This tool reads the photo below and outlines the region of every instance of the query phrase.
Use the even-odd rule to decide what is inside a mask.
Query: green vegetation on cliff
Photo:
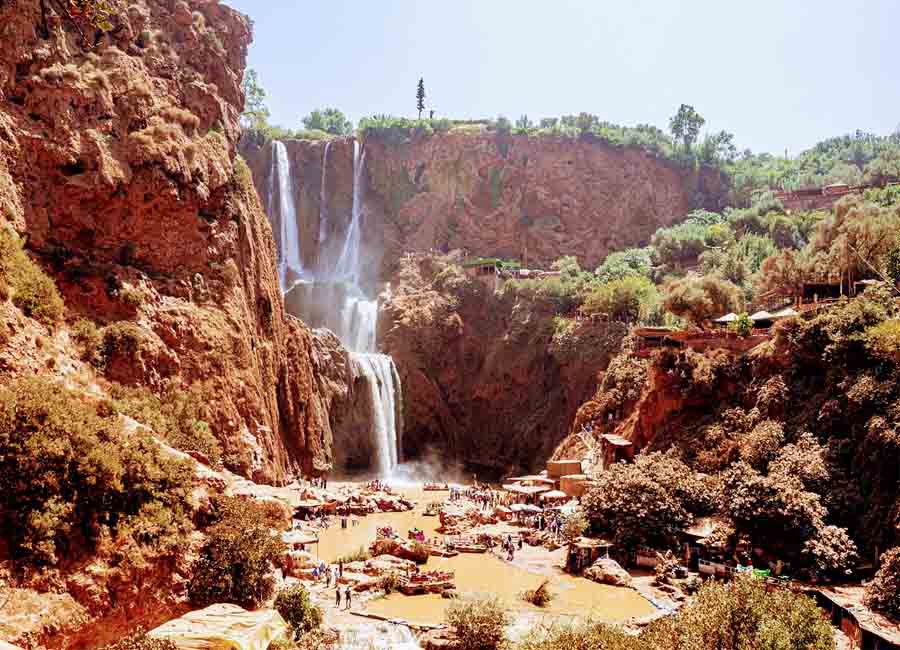
[[[121,422],[102,405],[88,405],[77,394],[44,378],[15,379],[0,389],[0,526],[14,553],[27,561],[40,564],[55,564],[63,559],[74,560],[87,551],[126,552],[129,547],[148,545],[161,552],[169,552],[182,544],[191,526],[188,500],[192,479],[191,464],[165,457],[156,442],[137,431],[125,435]]]

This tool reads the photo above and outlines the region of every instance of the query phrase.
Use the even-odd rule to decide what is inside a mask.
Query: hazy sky
[[[415,116],[415,88],[420,75],[426,80],[427,104],[439,117],[468,118],[527,115],[533,119],[585,111],[627,126],[647,122],[664,129],[680,103],[692,104],[707,120],[706,129],[733,131],[738,147],[793,155],[823,138],[862,129],[883,135],[900,126],[900,0],[623,0],[453,0],[223,0],[255,20],[255,35],[249,58],[267,92],[273,123],[296,129],[301,116],[318,107],[337,106],[352,119],[379,113]]]

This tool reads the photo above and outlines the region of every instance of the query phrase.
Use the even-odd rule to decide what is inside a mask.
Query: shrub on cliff
[[[25,252],[21,240],[9,228],[0,228],[0,276],[5,283],[15,305],[26,315],[46,325],[52,325],[61,320],[64,312],[64,305],[56,285]]]
[[[131,417],[149,427],[174,447],[183,451],[195,451],[204,454],[214,468],[222,468],[222,450],[208,423],[207,407],[211,394],[210,386],[203,382],[190,385],[187,389],[171,384],[166,385],[160,396],[154,395],[149,389],[142,387],[129,388],[119,385],[112,386],[113,409],[117,412]]]
[[[274,600],[274,607],[292,628],[295,640],[300,638],[304,634],[316,629],[321,625],[323,618],[322,610],[310,601],[309,593],[303,585],[296,584],[280,591]]]
[[[146,632],[143,628],[138,628],[137,630],[120,640],[114,644],[104,646],[101,650],[177,650],[177,646],[173,641],[165,639],[156,639],[148,636]]]
[[[509,617],[501,602],[497,599],[454,600],[446,611],[445,616],[446,623],[453,631],[456,638],[459,650],[494,650],[502,646],[505,640],[505,628],[510,622]]]
[[[880,558],[880,568],[870,583],[866,586],[865,597],[865,602],[867,606],[881,611],[894,618],[900,618],[900,545],[887,551]]]
[[[193,567],[193,576],[189,589],[191,600],[200,607],[221,602],[233,603],[246,607],[255,608],[272,596],[275,585],[272,569],[286,549],[271,520],[261,508],[252,504],[235,500],[221,500],[216,515],[218,521],[207,530],[207,541]]]
[[[602,314],[610,320],[628,323],[634,323],[647,320],[656,307],[658,300],[657,290],[650,280],[644,277],[632,275],[595,286],[585,297],[581,309],[585,314]]]
[[[0,389],[0,529],[16,554],[36,563],[55,564],[62,554],[70,559],[104,539],[127,536],[140,544],[152,544],[164,552],[179,544],[190,527],[188,499],[193,478],[189,464],[166,458],[152,440],[135,432],[125,438],[118,418],[100,416],[94,408],[82,402],[78,395],[44,378],[15,379]]]
[[[72,327],[72,337],[78,347],[81,359],[86,362],[98,367],[102,366],[102,355],[101,351],[102,339],[102,335],[94,322],[86,319],[79,319]]]

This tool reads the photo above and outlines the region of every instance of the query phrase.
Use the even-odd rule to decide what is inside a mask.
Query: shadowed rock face
[[[329,342],[316,342],[304,324],[285,316],[275,265],[275,248],[270,228],[248,173],[234,162],[243,97],[240,87],[251,30],[247,18],[218,3],[151,0],[131,2],[114,19],[114,29],[87,49],[73,26],[49,11],[45,27],[38,0],[17,0],[0,4],[0,96],[0,218],[17,229],[54,277],[65,298],[68,318],[87,317],[102,325],[126,320],[136,328],[137,349],[110,355],[109,378],[126,384],[156,386],[169,379],[186,384],[201,380],[211,381],[212,428],[222,440],[229,458],[244,472],[262,480],[281,480],[291,468],[310,473],[326,471],[331,463],[331,409],[347,390],[337,371],[317,373],[333,352]],[[18,372],[14,362],[3,368],[11,374]]]
[[[583,321],[564,337],[554,336],[554,310],[543,304],[487,292],[477,280],[447,283],[441,280],[444,261],[402,260],[391,281],[393,295],[383,308],[380,337],[383,348],[395,358],[404,390],[404,450],[407,458],[437,457],[446,467],[457,463],[485,478],[540,469],[567,432],[578,406],[595,391],[597,374],[618,350],[625,328]]]

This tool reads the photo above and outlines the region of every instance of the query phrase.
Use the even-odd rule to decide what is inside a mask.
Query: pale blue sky
[[[316,107],[337,106],[353,120],[376,113],[415,116],[415,87],[420,75],[425,78],[428,105],[439,116],[467,118],[529,115],[532,119],[584,111],[621,124],[651,123],[663,129],[681,102],[692,104],[707,120],[706,129],[733,131],[738,147],[793,155],[822,139],[860,129],[886,135],[900,126],[900,0],[617,0],[460,0],[452,2],[425,0],[223,0],[255,20],[255,35],[249,58],[267,92],[273,123],[297,129],[300,117]]]

